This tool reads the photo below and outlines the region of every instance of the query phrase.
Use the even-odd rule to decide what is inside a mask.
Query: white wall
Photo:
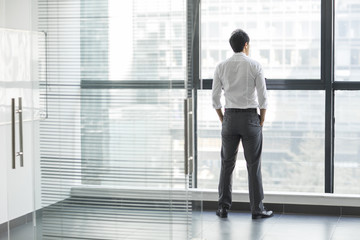
[[[0,0],[0,27],[4,28],[5,26],[5,0]]]
[[[7,197],[8,199],[7,190],[7,166],[8,162],[6,161],[7,156],[3,150],[1,153],[0,151],[0,225],[8,220]],[[5,133],[8,126],[0,124],[0,146],[6,146],[6,143],[7,139],[5,139]]]
[[[0,185],[0,223],[11,220],[33,211],[34,207],[34,194],[33,173],[34,151],[33,142],[34,138],[33,127],[33,98],[31,70],[31,39],[33,34],[29,31],[24,31],[4,29],[0,29],[0,91],[1,95],[0,100],[0,124],[1,128],[0,141],[0,168],[1,174],[0,179],[2,183]],[[24,166],[20,168],[20,158],[16,156],[16,169],[12,169],[11,163],[13,151],[11,141],[15,137],[15,151],[20,151],[19,115],[16,113],[15,132],[14,136],[11,131],[12,127],[11,120],[11,98],[15,99],[16,107],[18,109],[19,97],[23,100],[22,104],[23,108],[22,114],[23,118],[23,139]]]
[[[32,17],[31,19],[32,13],[32,0],[0,0],[0,27],[5,28],[24,30],[31,30],[32,26]]]
[[[37,23],[37,0],[0,0],[0,28],[30,31],[36,31]],[[6,159],[1,158],[0,161],[1,165],[0,178],[0,202],[3,203],[10,197],[12,199],[17,199],[16,192],[11,192],[11,197],[6,190],[8,187],[8,177],[11,178],[12,174],[17,174],[28,181],[33,182],[33,171],[31,170],[23,174],[24,168],[20,168],[13,172],[7,173],[6,169],[10,169],[5,165],[11,163]],[[30,123],[28,116],[24,125],[25,137],[35,138],[33,139],[23,139],[26,140],[24,147],[29,147],[28,143],[30,143],[39,138],[33,134],[38,134],[38,120],[31,124],[31,118],[30,116]],[[8,206],[12,205],[8,203],[6,204],[0,204],[0,223],[6,221],[7,217],[12,218],[25,214],[27,210],[21,210],[24,208],[15,207],[16,211],[9,211],[14,214],[7,214]],[[32,149],[26,149],[27,155],[27,161],[31,160],[31,162],[27,162],[27,167],[32,169],[34,162],[33,160],[36,159],[35,163],[37,163],[39,159],[39,155],[38,153],[39,149],[38,144],[30,144]],[[28,99],[23,99],[24,103],[32,105],[30,102],[33,94],[29,88],[26,88]],[[23,205],[25,209],[33,209],[33,201],[26,199],[21,199],[27,203]],[[31,196],[33,191],[33,184],[31,187],[27,187],[27,191],[26,196]],[[4,136],[5,129],[9,128],[9,126],[2,124],[1,132],[1,136]],[[7,89],[3,86],[0,86],[0,90],[1,96],[5,96],[5,94],[1,94]],[[11,139],[2,137],[0,143],[9,141]],[[27,125],[36,125],[36,130],[32,128],[33,127]],[[4,101],[8,102],[8,99],[2,100],[0,96],[0,102]],[[0,147],[6,145],[1,143]],[[14,179],[19,179],[16,175]],[[36,181],[38,185],[40,181]]]

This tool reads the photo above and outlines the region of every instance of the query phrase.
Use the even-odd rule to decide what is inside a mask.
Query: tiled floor
[[[201,214],[194,212],[192,223],[192,240],[276,240],[324,240],[360,240],[360,217],[336,216],[303,215],[299,214],[277,214],[272,218],[268,219],[252,220],[250,213],[244,212],[230,212],[228,219],[221,219],[216,216],[214,211],[206,211]],[[13,228],[11,234],[11,240],[38,240],[42,237],[33,237],[33,232],[32,223]],[[157,239],[150,236],[142,235],[138,231],[136,235],[134,232],[133,238],[126,237],[126,239]],[[7,236],[0,235],[0,240],[8,240]],[[69,239],[67,238],[50,238],[53,239]],[[90,239],[85,237],[80,239]],[[98,239],[106,239],[99,237]]]
[[[267,219],[251,220],[251,213],[237,212],[230,212],[227,219],[218,218],[213,211],[202,213],[202,232],[193,234],[195,239],[218,240],[295,240],[299,239],[304,240],[360,240],[360,217],[346,216],[326,216],[312,215],[290,214],[275,214],[274,217]]]

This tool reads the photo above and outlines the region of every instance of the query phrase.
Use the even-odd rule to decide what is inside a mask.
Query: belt
[[[255,108],[244,109],[232,108],[226,108],[225,111],[228,112],[257,112],[257,109]]]

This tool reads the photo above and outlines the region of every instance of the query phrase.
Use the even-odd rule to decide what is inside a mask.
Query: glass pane
[[[201,67],[203,79],[212,78],[214,69],[217,63],[232,55],[233,53],[228,40],[233,30],[241,28],[247,32],[250,38],[250,55],[263,65],[266,78],[287,79],[320,79],[320,26],[321,0],[306,0],[302,1],[294,0],[279,0],[273,1],[261,0],[257,1],[247,0],[241,1],[203,0],[201,4],[201,45],[202,49],[201,54]]]
[[[41,201],[42,211],[40,239],[179,239],[191,239],[191,204],[188,200],[188,180],[184,173],[184,89],[171,89],[171,84],[164,85],[162,89],[154,89],[152,80],[161,81],[184,80],[186,75],[185,62],[182,56],[186,54],[186,0],[123,1],[113,0],[82,0],[62,1],[52,5],[46,0],[39,0],[39,30],[47,33],[46,72],[41,72],[41,106],[46,106],[49,114],[40,122],[41,164]],[[123,83],[120,88],[109,88],[102,82],[138,80],[139,85]],[[86,88],[84,83],[95,81],[91,88]],[[144,86],[145,81],[152,82]]]
[[[360,112],[356,110],[360,109],[360,91],[337,91],[335,101],[335,153],[334,157],[335,165],[335,193],[360,194],[360,149]]]
[[[316,192],[323,192],[324,180],[324,101],[325,95],[323,91],[269,91],[269,106],[263,131],[264,139],[262,165],[263,182],[265,191]],[[217,189],[220,167],[221,127],[215,111],[211,104],[211,91],[199,91],[198,108],[198,188]],[[242,147],[239,147],[238,162],[233,174],[234,180],[233,190],[247,190],[247,172]]]
[[[186,76],[186,7],[184,0],[155,0],[149,1],[137,0],[127,1],[109,0],[108,38],[109,36],[108,45],[109,63],[109,80],[136,80],[140,81],[169,80],[184,80]]]
[[[351,0],[338,0],[334,2],[336,3],[335,10],[335,71],[335,81],[360,81],[360,2]]]
[[[82,130],[81,137],[82,149],[81,176],[82,184],[97,186],[107,186],[137,189],[184,189],[184,137],[184,127],[183,106],[184,90],[154,89],[112,89],[108,90],[90,89],[82,89],[81,100],[81,122]],[[95,169],[102,170],[94,173]]]

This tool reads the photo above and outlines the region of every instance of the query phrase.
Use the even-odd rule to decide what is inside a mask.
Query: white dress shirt
[[[224,90],[225,102],[225,108],[241,108],[239,109],[255,108],[266,109],[267,105],[267,95],[265,79],[263,73],[262,67],[259,63],[247,56],[242,52],[240,53],[236,53],[231,57],[217,65],[214,75],[212,89],[212,98],[213,106],[216,110],[222,108],[220,101],[222,90]]]

